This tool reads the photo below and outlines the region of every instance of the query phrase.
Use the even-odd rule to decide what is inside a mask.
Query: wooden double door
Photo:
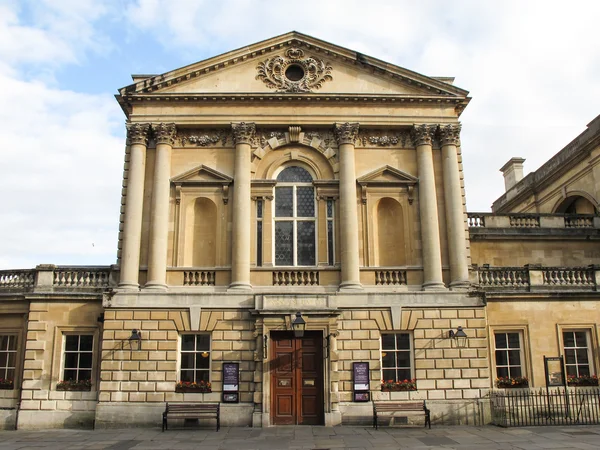
[[[270,364],[271,386],[271,419],[273,425],[324,425],[323,344],[323,336],[321,331],[306,331],[303,338],[295,338],[292,332],[284,332],[272,331],[271,336],[271,357]]]

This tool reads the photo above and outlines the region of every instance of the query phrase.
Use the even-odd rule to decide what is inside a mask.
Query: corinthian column
[[[235,147],[234,187],[233,200],[232,258],[232,268],[230,289],[239,289],[244,290],[251,289],[250,278],[250,257],[251,241],[250,237],[251,221],[251,142],[255,135],[255,123],[242,123],[232,124],[232,129]]]
[[[412,136],[417,152],[417,160],[419,184],[419,199],[421,232],[423,255],[423,267],[424,275],[423,286],[424,290],[444,289],[442,271],[438,215],[432,149],[432,139],[437,126],[433,125],[413,125]]]
[[[461,128],[460,124],[440,125],[440,135],[442,147],[444,192],[445,199],[447,232],[451,278],[450,288],[465,288],[469,286],[466,240],[464,218],[464,212],[460,180],[460,174],[457,153],[457,147]]]
[[[355,161],[355,141],[359,128],[359,123],[336,123],[334,130],[337,141],[340,164],[340,181],[339,185],[340,197],[340,219],[341,241],[340,245],[341,261],[341,278],[340,289],[361,289],[359,265],[358,230]]]
[[[130,147],[127,180],[123,229],[123,239],[121,255],[120,280],[119,287],[125,289],[139,289],[139,269],[142,217],[146,154],[148,138],[149,124],[129,123],[127,127],[127,135]]]
[[[151,289],[167,289],[166,276],[168,241],[169,204],[170,190],[170,179],[171,153],[176,134],[175,124],[161,124],[153,125],[156,142],[156,149],[151,211],[150,246],[149,250],[148,279],[145,287]]]

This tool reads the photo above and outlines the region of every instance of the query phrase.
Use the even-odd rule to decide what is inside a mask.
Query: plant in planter
[[[570,386],[599,386],[598,375],[584,375],[578,376],[568,375],[567,378],[567,384]]]
[[[91,380],[63,380],[58,382],[56,386],[56,390],[63,391],[90,391],[92,385]]]
[[[5,390],[10,390],[14,389],[14,380],[10,379],[8,379],[0,378],[0,389]]]
[[[203,381],[198,382],[180,381],[176,384],[175,392],[196,393],[212,393],[211,383]]]
[[[416,379],[412,379],[410,380],[406,379],[404,380],[400,380],[396,381],[392,380],[382,380],[381,390],[384,392],[397,391],[412,391],[417,390]]]
[[[496,386],[499,388],[525,388],[529,386],[528,378],[524,377],[516,376],[518,377],[500,377],[496,379]]]

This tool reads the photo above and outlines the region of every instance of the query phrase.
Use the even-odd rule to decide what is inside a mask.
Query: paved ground
[[[218,432],[206,429],[185,429],[173,430],[162,433],[160,429],[135,429],[86,431],[70,430],[28,431],[0,431],[0,450],[17,449],[108,449],[112,450],[151,449],[264,450],[311,449],[315,450],[352,449],[356,450],[369,449],[387,450],[396,449],[553,449],[600,449],[600,426],[542,427],[502,429],[493,426],[477,427],[434,427],[430,430],[419,428],[381,428],[377,431],[366,427],[304,427],[276,427],[263,429],[241,428],[223,428]]]

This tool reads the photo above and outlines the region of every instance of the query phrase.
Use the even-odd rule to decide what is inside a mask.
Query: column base
[[[123,283],[119,283],[117,287],[118,289],[127,290],[134,290],[136,291],[140,289],[140,287],[138,283],[128,282],[121,282]]]
[[[449,288],[454,291],[462,291],[467,290],[470,288],[471,284],[469,281],[465,280],[458,280],[450,283]]]
[[[359,291],[363,290],[363,286],[359,282],[355,282],[349,281],[347,282],[342,282],[339,287],[339,291]]]
[[[447,290],[446,286],[441,282],[427,282],[429,283],[424,283],[422,286],[422,290],[425,291],[442,291]]]
[[[239,291],[251,291],[252,289],[252,285],[248,283],[240,282],[235,282],[230,284],[227,290],[236,292]]]
[[[151,282],[153,281],[146,283],[145,287],[144,285],[144,290],[156,290],[165,291],[169,288],[166,284],[157,282]]]

